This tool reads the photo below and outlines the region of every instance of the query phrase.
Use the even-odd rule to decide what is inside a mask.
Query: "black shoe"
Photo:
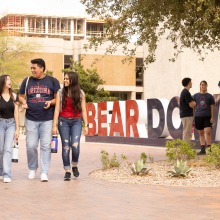
[[[201,149],[200,152],[197,153],[197,155],[206,155],[206,149],[205,145],[201,145]]]
[[[201,151],[196,154],[198,155],[206,155],[206,152],[205,152],[201,150]]]
[[[205,148],[201,148],[201,151],[196,154],[198,155],[206,155],[206,149]]]
[[[73,175],[76,177],[80,176],[79,175],[78,167],[72,167]]]
[[[71,179],[71,173],[70,172],[66,172],[64,177],[64,181],[70,181]]]

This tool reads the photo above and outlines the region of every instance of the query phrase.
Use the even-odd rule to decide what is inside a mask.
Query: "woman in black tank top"
[[[13,141],[14,139],[18,140],[19,135],[18,114],[18,106],[16,102],[16,96],[13,92],[12,94],[11,84],[12,84],[9,76],[7,75],[3,75],[1,76],[0,77],[0,178],[1,180],[2,178],[5,183],[10,183],[12,180],[11,173],[12,153],[12,149]]]

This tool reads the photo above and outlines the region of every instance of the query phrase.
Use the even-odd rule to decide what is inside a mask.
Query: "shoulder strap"
[[[26,95],[26,91],[29,80],[30,77],[27,77],[25,88],[25,97]]]

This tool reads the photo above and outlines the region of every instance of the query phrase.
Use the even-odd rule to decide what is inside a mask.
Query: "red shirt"
[[[73,108],[72,107],[72,100],[68,97],[66,97],[66,105],[65,109],[63,106],[61,111],[59,115],[59,116],[67,118],[76,117],[81,117],[81,112],[74,112]]]

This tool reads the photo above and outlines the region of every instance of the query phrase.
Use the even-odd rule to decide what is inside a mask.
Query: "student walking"
[[[86,106],[86,101],[84,92],[80,89],[79,80],[77,73],[73,72],[67,72],[64,77],[64,86],[62,90],[56,98],[56,105],[54,117],[53,128],[53,134],[57,134],[59,129],[59,131],[62,143],[62,157],[64,169],[65,170],[64,181],[69,181],[71,178],[71,166],[74,177],[78,177],[79,175],[78,166],[78,162],[80,150],[80,141],[82,129],[82,118],[84,122],[84,134],[86,135],[88,132],[88,126]],[[72,159],[70,164],[70,149],[72,152]]]
[[[214,97],[209,93],[207,91],[208,83],[204,80],[200,82],[200,92],[195,94],[193,97],[196,103],[195,110],[195,128],[198,129],[201,148],[201,151],[197,154],[201,155],[205,155],[206,153],[206,147],[210,147],[211,145],[211,132],[212,124],[214,120],[214,103],[215,105]]]
[[[18,114],[18,103],[16,103],[16,94],[12,92],[12,83],[9,75],[1,75],[0,78],[0,176],[1,180],[3,177],[3,182],[8,183],[12,182],[11,165],[12,167],[12,150],[13,140],[18,140],[19,135]]]
[[[29,171],[28,179],[34,179],[35,177],[38,166],[38,144],[40,140],[40,151],[41,173],[41,182],[48,182],[48,174],[51,158],[51,140],[52,136],[51,134],[52,130],[53,118],[55,106],[56,100],[55,102],[56,95],[60,87],[58,80],[56,78],[46,75],[45,72],[46,65],[44,59],[32,59],[31,62],[31,68],[32,76],[24,79],[21,85],[19,95],[19,100],[22,104],[22,107],[26,109],[26,117],[25,121],[26,133],[27,158]]]

